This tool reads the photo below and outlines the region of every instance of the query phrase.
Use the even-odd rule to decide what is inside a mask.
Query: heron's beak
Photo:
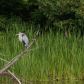
[[[15,36],[16,36],[20,34],[16,34]]]

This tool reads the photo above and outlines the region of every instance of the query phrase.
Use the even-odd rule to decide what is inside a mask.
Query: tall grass
[[[84,47],[83,43],[84,41],[84,37],[82,37],[81,38],[80,33],[76,36],[75,34],[71,35],[72,34],[68,31],[66,36],[64,36],[64,33],[57,32],[55,35],[51,30],[48,32],[39,33],[39,35],[29,51],[14,64],[13,67],[15,67],[15,69],[9,69],[13,72],[14,70],[15,75],[22,76],[20,77],[27,79],[25,80],[40,81],[57,80],[67,79],[70,80],[79,79],[83,79],[84,77],[84,57]],[[29,39],[29,42],[30,44],[35,35],[37,30],[38,30],[38,25],[37,27],[33,25],[21,23],[20,24],[14,23],[9,24],[11,25],[6,26],[7,31],[4,33],[3,34],[1,42],[3,44],[0,44],[1,45],[2,45],[0,49],[0,53],[4,54],[9,56],[4,56],[0,55],[0,57],[5,59],[5,60],[9,61],[13,58],[21,53],[24,49],[24,45],[18,41],[18,37],[16,36],[15,38],[15,34],[17,34],[19,32],[23,32],[27,35]],[[5,63],[6,62],[0,61],[0,66],[3,66]],[[32,50],[33,49],[35,50]]]

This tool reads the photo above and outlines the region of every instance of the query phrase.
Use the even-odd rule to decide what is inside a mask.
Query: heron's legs
[[[24,51],[26,49],[25,45],[24,47]]]

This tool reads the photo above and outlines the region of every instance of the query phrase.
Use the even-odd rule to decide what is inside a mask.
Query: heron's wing
[[[22,34],[22,40],[23,44],[29,45],[28,44],[28,39],[26,35],[24,34]]]

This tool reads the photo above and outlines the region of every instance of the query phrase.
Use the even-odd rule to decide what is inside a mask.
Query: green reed
[[[26,54],[26,55],[23,56],[12,66],[16,69],[9,69],[17,75],[21,77],[27,79],[25,80],[41,81],[56,80],[56,79],[60,80],[65,79],[71,80],[78,79],[83,79],[84,67],[84,55],[83,57],[84,47],[83,43],[84,41],[84,37],[82,37],[81,38],[80,33],[76,36],[75,34],[71,34],[68,30],[66,36],[64,36],[64,33],[62,33],[58,32],[54,34],[51,30],[48,32],[42,32],[44,33],[39,32],[39,36],[37,37],[35,42],[30,49]],[[15,34],[20,33],[18,32],[23,32],[28,36],[29,40],[29,44],[30,44],[32,40],[35,36],[37,29],[38,31],[38,26],[33,25],[24,23],[11,23],[10,25],[6,26],[7,32],[3,34],[2,38],[1,43],[3,43],[1,47],[0,53],[4,54],[9,56],[4,56],[0,55],[0,57],[8,61],[9,61],[13,58],[21,53],[24,49],[24,45],[20,42],[18,41],[18,37],[16,36],[15,38]],[[0,61],[0,66],[4,65],[5,63],[6,62]]]

